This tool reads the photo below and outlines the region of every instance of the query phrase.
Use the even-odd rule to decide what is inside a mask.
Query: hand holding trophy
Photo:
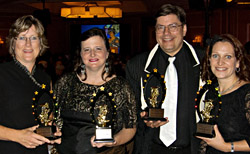
[[[222,103],[220,99],[221,95],[219,93],[218,96],[219,108],[216,116],[215,114],[213,115],[212,116],[211,111],[215,109],[214,107],[216,102],[215,101],[211,99],[205,100],[203,100],[204,105],[204,109],[202,110],[200,109],[202,96],[208,91],[213,89],[211,87],[212,81],[210,80],[208,80],[206,84],[202,87],[201,88],[199,92],[197,92],[197,96],[195,100],[196,102],[196,103],[195,107],[197,112],[200,119],[199,123],[197,123],[197,127],[195,135],[196,136],[206,137],[211,138],[215,136],[214,127],[216,118],[218,118],[219,114],[221,111],[221,105]],[[218,88],[214,88],[217,92],[218,94]]]
[[[148,112],[147,117],[144,117],[145,120],[151,120],[155,121],[159,120],[162,121],[166,121],[166,119],[164,117],[164,109],[161,108],[161,106],[164,101],[166,93],[166,88],[164,79],[164,75],[159,75],[161,74],[157,73],[157,69],[154,69],[152,73],[146,75],[146,80],[145,78],[143,84],[144,97],[148,107],[146,110]]]
[[[95,142],[101,143],[104,142],[114,142],[113,136],[113,132],[112,127],[113,127],[113,123],[115,120],[116,110],[116,106],[114,102],[113,94],[111,92],[107,92],[105,91],[105,87],[101,86],[103,87],[100,87],[100,91],[96,93],[93,93],[93,97],[91,100],[90,98],[91,104],[90,114],[92,117],[93,122],[96,124],[95,135],[94,143]]]
[[[53,92],[51,89],[50,91],[46,89],[46,85],[43,84],[41,88],[37,91],[35,91],[33,99],[33,103],[32,107],[33,111],[33,115],[35,116],[35,120],[38,122],[39,126],[36,130],[36,133],[45,137],[49,139],[55,139],[54,133],[56,132],[56,125],[55,127],[54,122],[56,119],[56,115],[55,115],[57,112],[56,108],[57,104],[55,102],[54,104],[55,97],[53,96]]]

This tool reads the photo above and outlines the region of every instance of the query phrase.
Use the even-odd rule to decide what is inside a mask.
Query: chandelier
[[[122,11],[120,8],[116,7],[110,7],[98,6],[97,3],[87,3],[83,6],[76,6],[68,8],[61,8],[61,17],[70,18],[96,18],[94,17],[101,18],[121,18],[122,16]],[[92,5],[94,4],[95,6]]]

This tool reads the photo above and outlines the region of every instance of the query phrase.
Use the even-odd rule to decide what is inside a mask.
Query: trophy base
[[[55,136],[54,135],[55,131],[56,133],[56,127],[54,126],[38,126],[40,127],[36,129],[36,133],[49,139],[54,139],[57,137]]]
[[[215,137],[214,127],[215,126],[211,124],[199,123],[197,125],[197,129],[195,135],[195,136],[199,136],[204,137],[211,138]]]
[[[114,141],[114,139],[94,139],[94,142],[101,143],[115,142]]]
[[[96,138],[95,137],[94,142],[102,143],[109,142],[114,142],[114,140],[112,136],[112,131],[111,127],[100,127],[96,126],[95,134]]]
[[[162,121],[166,121],[166,119],[164,118],[159,118],[149,117],[146,117],[142,118],[143,120],[154,121],[158,121],[158,120]]]
[[[160,120],[161,121],[166,121],[166,119],[164,117],[164,109],[149,108],[148,115],[148,117],[144,117],[143,120],[147,120],[156,121]]]

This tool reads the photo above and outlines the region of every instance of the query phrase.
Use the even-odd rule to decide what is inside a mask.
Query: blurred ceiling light
[[[88,7],[77,7],[65,8],[61,8],[61,17],[70,18],[95,18],[93,17],[102,18],[122,18],[122,10],[119,8],[108,8],[96,6],[94,7],[90,7],[86,6]]]

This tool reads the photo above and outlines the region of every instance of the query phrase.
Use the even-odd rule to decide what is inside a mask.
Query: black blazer
[[[136,97],[137,105],[138,117],[137,130],[135,138],[135,142],[134,153],[139,154],[146,154],[150,152],[150,146],[152,141],[152,137],[154,134],[156,129],[152,129],[146,126],[140,117],[141,107],[141,77],[143,76],[144,72],[144,68],[150,52],[144,52],[129,60],[126,66],[126,77],[127,79],[130,83],[135,93]],[[198,65],[189,73],[193,73],[192,77],[193,79],[189,81],[190,83],[189,82],[190,95],[185,96],[185,99],[189,100],[191,104],[189,110],[191,113],[189,117],[191,125],[190,134],[193,134],[196,128],[195,121],[195,112],[194,105],[192,104],[196,95],[196,91],[197,91],[199,87],[200,73],[200,65]],[[199,142],[199,140],[192,136],[191,143],[192,150],[194,154],[197,153]],[[196,54],[200,61],[204,54],[204,51],[196,51]]]

